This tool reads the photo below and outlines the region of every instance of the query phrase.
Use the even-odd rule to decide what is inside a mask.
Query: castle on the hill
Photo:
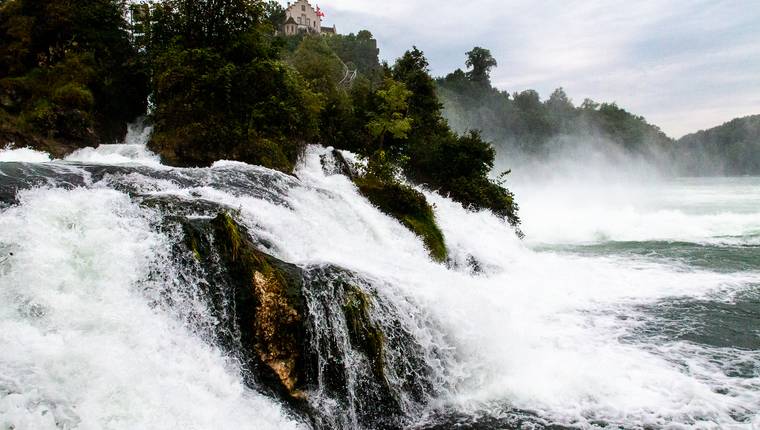
[[[318,5],[316,9],[311,6],[308,0],[298,0],[292,4],[288,1],[288,6],[286,10],[285,22],[282,27],[282,32],[289,36],[301,33],[333,35],[337,33],[336,27],[322,27],[322,18],[325,16]]]

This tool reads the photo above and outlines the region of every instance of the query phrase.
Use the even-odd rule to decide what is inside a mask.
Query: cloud
[[[688,132],[717,125],[734,117],[760,113],[760,11],[760,2],[752,0],[642,0],[634,2],[619,0],[473,0],[467,1],[435,0],[324,0],[319,5],[328,13],[327,22],[336,24],[342,33],[368,28],[378,38],[383,57],[391,62],[414,44],[425,51],[434,74],[442,75],[464,65],[464,53],[476,45],[489,48],[500,63],[491,78],[497,86],[510,92],[533,88],[546,97],[556,87],[563,86],[578,103],[587,97],[602,101],[613,101],[659,125],[668,133],[677,137]]]

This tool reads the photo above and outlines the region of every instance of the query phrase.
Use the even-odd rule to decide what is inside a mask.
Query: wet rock
[[[194,266],[205,280],[199,284],[213,314],[220,321],[215,330],[220,345],[239,358],[249,372],[246,382],[257,389],[264,387],[274,396],[286,402],[295,413],[307,418],[316,429],[356,428],[403,429],[410,404],[423,405],[433,388],[427,378],[428,373],[421,348],[397,315],[399,311],[381,300],[368,285],[350,271],[332,266],[300,268],[264,253],[246,228],[237,222],[229,212],[217,212],[213,218],[197,218],[165,215],[164,219],[181,229],[183,240],[178,249],[187,260],[188,273]],[[156,202],[165,212],[182,202]]]
[[[0,123],[0,148],[10,147],[15,148],[29,148],[48,153],[55,158],[62,158],[84,147],[95,147],[98,143],[95,137],[75,141],[67,139],[54,139],[37,134],[23,131],[8,124],[4,124]]]
[[[321,164],[324,172],[329,175],[336,175],[338,174],[343,175],[353,180],[358,177],[357,168],[345,158],[342,152],[334,148],[333,151],[329,154],[322,155],[320,158]]]
[[[244,357],[248,362],[257,382],[262,383],[279,395],[293,401],[304,400],[303,392],[305,377],[304,349],[306,342],[303,322],[305,307],[302,292],[302,273],[299,268],[276,259],[257,250],[245,228],[240,225],[227,213],[221,213],[212,220],[196,220],[185,224],[185,244],[192,252],[193,257],[207,267],[213,266],[211,288],[226,290],[210,292],[223,297],[214,301],[219,316],[230,315],[226,322],[228,335],[226,340],[234,345],[237,338]],[[232,298],[233,310],[227,309],[230,304],[225,302],[224,298]]]
[[[435,390],[430,381],[431,370],[425,361],[423,349],[404,322],[401,311],[390,301],[384,298],[365,280],[350,271],[334,266],[312,267],[305,271],[305,289],[308,310],[310,349],[308,378],[317,398],[310,399],[315,409],[328,412],[317,416],[318,428],[344,428],[400,429],[406,427],[408,417],[424,405]]]
[[[382,331],[372,320],[369,313],[370,299],[361,289],[352,285],[346,285],[343,308],[351,344],[368,358],[373,373],[376,380],[386,385],[388,384],[384,369],[384,336]]]

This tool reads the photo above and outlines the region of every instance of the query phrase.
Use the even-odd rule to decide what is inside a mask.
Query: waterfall
[[[520,241],[506,223],[487,212],[471,212],[447,198],[420,187],[433,206],[451,256],[445,265],[431,261],[421,239],[363,199],[349,179],[323,166],[332,149],[310,146],[293,176],[241,163],[220,161],[210,168],[168,169],[137,140],[82,150],[60,161],[26,150],[0,151],[0,381],[0,428],[78,429],[185,428],[322,428],[507,428],[561,426],[747,428],[759,422],[760,398],[760,354],[756,349],[711,345],[668,336],[673,326],[652,310],[673,300],[711,301],[746,297],[760,281],[758,268],[727,270],[629,252],[593,249],[568,253],[550,241],[574,244],[601,240],[592,224],[623,241],[659,239],[755,246],[760,224],[756,209],[724,214],[696,214],[688,211],[662,210],[680,223],[659,224],[651,239],[641,228],[657,213],[620,209],[624,220],[607,220],[607,213],[562,205],[551,206],[552,224],[538,222],[549,215],[535,201],[525,205],[527,241]],[[233,267],[220,234],[221,216],[229,216],[231,233],[244,235],[235,246],[299,285],[274,312],[298,312],[289,323],[303,327],[287,345],[297,353],[292,361],[263,350],[261,334],[251,334],[249,307],[251,281],[242,267]]]

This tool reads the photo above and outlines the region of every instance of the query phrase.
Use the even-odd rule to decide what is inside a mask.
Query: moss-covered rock
[[[352,345],[366,356],[369,361],[376,381],[387,383],[384,367],[384,335],[382,331],[372,320],[370,316],[370,299],[362,290],[352,285],[345,285],[345,299],[343,307],[349,335]]]
[[[216,322],[209,332],[230,355],[242,361],[246,383],[259,389],[266,389],[290,406],[292,411],[313,422],[316,428],[366,428],[389,429],[404,428],[404,419],[412,403],[423,403],[433,388],[426,379],[427,372],[420,348],[396,314],[396,310],[359,277],[347,270],[332,266],[301,268],[281,261],[261,251],[263,245],[229,214],[216,209],[212,218],[197,218],[181,213],[167,217],[165,228],[172,231],[182,230],[184,239],[174,248],[187,267],[179,277],[187,276],[200,289],[191,293],[205,301]],[[176,202],[147,199],[143,204],[172,212]],[[333,411],[337,404],[344,417],[325,416],[328,404]],[[192,212],[209,214],[207,203],[201,203]]]
[[[382,181],[370,176],[353,179],[361,193],[383,212],[397,219],[405,226],[420,237],[426,246],[432,258],[439,262],[445,262],[448,257],[443,234],[436,223],[434,213],[431,206],[427,202],[424,195],[410,187],[396,182]]]
[[[304,147],[303,142],[296,141],[276,140],[259,137],[252,133],[246,137],[229,129],[222,125],[212,126],[207,123],[189,123],[170,131],[158,131],[152,137],[148,147],[159,155],[164,164],[177,167],[207,167],[220,160],[233,160],[261,166],[290,174],[294,169],[296,162]],[[224,119],[220,118],[218,123],[223,123]]]
[[[206,265],[216,258],[223,269],[223,284],[232,286],[234,303],[234,324],[239,332],[241,346],[248,357],[258,380],[288,399],[299,401],[304,399],[305,369],[304,349],[306,344],[304,321],[306,311],[302,291],[302,271],[297,267],[280,261],[257,250],[245,228],[241,226],[227,213],[221,213],[206,226],[201,228],[185,223],[185,244],[191,251],[194,258]],[[225,307],[220,313],[229,312]]]

